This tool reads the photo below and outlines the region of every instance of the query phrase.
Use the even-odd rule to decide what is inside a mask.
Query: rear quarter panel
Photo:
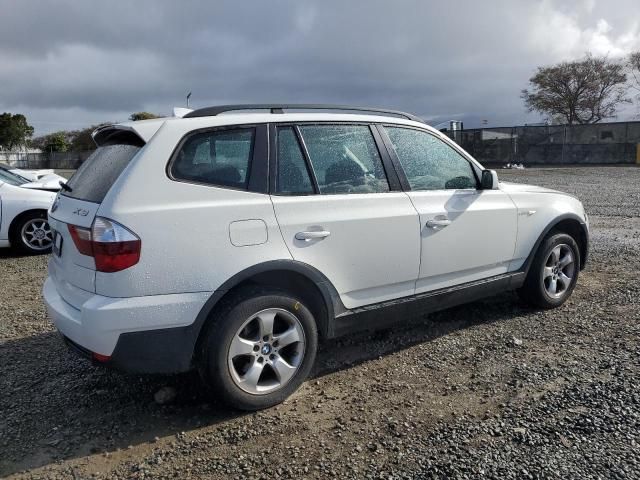
[[[113,219],[136,233],[142,241],[141,257],[138,264],[124,271],[113,273],[96,272],[96,292],[106,296],[125,297],[193,292],[212,292],[230,277],[248,267],[265,261],[291,258],[279,230],[269,195],[194,184],[171,180],[166,173],[166,167],[175,146],[184,135],[193,129],[208,126],[185,121],[162,126],[138,157],[130,163],[106,196],[97,215]],[[264,225],[265,232],[257,235],[254,231],[246,234],[252,239],[259,238],[262,243],[240,246],[233,245],[230,235],[231,223],[244,220],[259,220],[263,222],[248,222],[247,225]]]

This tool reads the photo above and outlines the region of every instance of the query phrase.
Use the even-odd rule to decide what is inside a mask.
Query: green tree
[[[625,67],[622,63],[610,61],[605,57],[596,57],[588,53],[583,60],[564,62],[553,66],[539,67],[536,73],[530,80],[530,89],[523,90],[521,95],[529,111],[537,111],[550,117],[563,119],[568,124],[583,124],[596,123],[604,119],[615,117],[618,104],[629,102],[626,96],[628,86],[626,85],[627,77],[624,71]]]
[[[28,124],[25,116],[21,114],[13,114],[5,112],[0,117],[0,147],[10,150],[27,144],[27,140],[32,136],[34,131],[33,127]]]
[[[149,112],[135,112],[137,113],[132,113],[129,118],[129,119],[133,121],[144,120],[150,119],[159,118],[159,116]]]
[[[64,152],[68,151],[69,147],[69,143],[67,139],[67,133],[63,131],[58,131],[60,132],[55,132],[49,135],[48,143],[45,146],[45,151],[52,152]]]
[[[64,131],[60,131],[34,138],[31,142],[31,147],[38,148],[44,152],[64,152],[69,150],[70,145],[69,132]]]

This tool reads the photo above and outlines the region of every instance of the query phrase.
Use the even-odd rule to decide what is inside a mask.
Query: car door
[[[367,124],[302,124],[298,125],[282,125],[272,128],[273,142],[272,155],[276,168],[272,181],[272,201],[281,232],[293,258],[316,268],[327,277],[336,289],[348,309],[413,294],[419,271],[420,242],[418,216],[409,198],[400,189],[397,177],[389,179],[387,174],[395,175],[386,151],[379,149],[375,139],[377,133]]]
[[[421,259],[419,277],[416,283],[416,294],[465,283],[506,273],[514,253],[517,230],[517,208],[508,195],[500,190],[483,190],[479,188],[477,172],[469,160],[455,148],[437,136],[424,130],[398,126],[385,126],[382,134],[392,148],[392,153],[406,179],[407,193],[420,215]]]

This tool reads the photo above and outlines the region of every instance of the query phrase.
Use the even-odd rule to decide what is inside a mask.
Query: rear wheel
[[[31,212],[20,217],[12,229],[11,236],[11,244],[18,250],[25,253],[37,254],[50,252],[53,244],[53,233],[48,222],[47,215],[45,212]]]
[[[580,255],[578,247],[575,241],[570,235],[563,233],[556,233],[550,235],[543,241],[534,258],[523,286],[519,291],[520,296],[527,302],[539,307],[548,309],[560,306],[568,299],[576,285],[579,273]]]
[[[219,313],[208,328],[202,346],[200,371],[205,381],[211,386],[214,393],[231,406],[245,410],[256,410],[280,403],[295,391],[307,377],[315,359],[318,337],[316,324],[312,314],[301,301],[288,293],[261,289],[250,289],[237,294]]]

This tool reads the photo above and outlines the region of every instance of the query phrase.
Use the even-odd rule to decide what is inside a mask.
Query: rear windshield
[[[71,192],[63,191],[63,195],[81,200],[97,203],[101,203],[109,190],[134,156],[139,152],[143,145],[143,141],[131,139],[125,143],[120,138],[120,142],[101,146],[83,163],[67,183],[72,190]]]

